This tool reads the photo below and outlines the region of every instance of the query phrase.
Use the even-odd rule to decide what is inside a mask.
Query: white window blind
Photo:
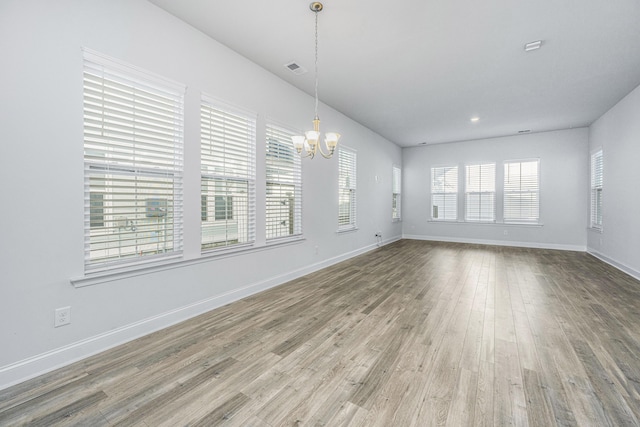
[[[285,237],[298,236],[302,234],[302,162],[293,145],[291,137],[299,133],[271,123],[267,123],[266,130],[266,236],[267,240]]]
[[[225,104],[203,95],[201,107],[201,250],[215,249],[255,243],[255,153],[256,115]]]
[[[603,156],[602,149],[591,156],[591,207],[590,222],[592,228],[601,229],[602,227],[602,210],[603,180]]]
[[[431,195],[432,207],[431,218],[434,220],[448,220],[453,221],[457,220],[457,204],[458,182],[458,166],[445,166],[443,167],[433,167],[431,170]]]
[[[392,168],[392,220],[401,220],[401,168],[394,166]]]
[[[488,163],[484,164],[473,164],[465,166],[465,221],[491,222],[495,221],[495,163]]]
[[[343,146],[338,149],[339,165],[339,209],[338,220],[339,230],[346,230],[356,228],[356,183],[357,177],[356,152]]]
[[[183,100],[186,87],[90,51],[84,50],[84,77],[83,75],[85,193],[84,226],[85,248],[85,270],[92,271],[177,255],[182,252],[183,218]]]
[[[539,160],[531,160],[529,161],[521,161],[505,162],[504,167],[504,221],[516,223],[537,223],[539,220]]]

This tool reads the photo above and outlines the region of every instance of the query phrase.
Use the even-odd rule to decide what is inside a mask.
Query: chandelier
[[[331,158],[337,146],[340,134],[335,132],[327,132],[325,135],[325,143],[328,153],[325,153],[322,149],[319,142],[321,134],[319,130],[320,124],[320,120],[318,116],[318,13],[324,8],[321,2],[312,2],[309,7],[315,14],[315,117],[313,121],[313,130],[306,131],[304,135],[292,136],[294,146],[298,153],[303,157],[308,157],[313,158],[318,151],[324,158]]]

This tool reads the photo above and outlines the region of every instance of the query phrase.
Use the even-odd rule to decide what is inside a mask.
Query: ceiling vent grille
[[[291,62],[284,65],[284,66],[292,72],[297,75],[300,75],[305,73],[309,70],[299,65],[295,62]]]
[[[542,45],[542,40],[537,40],[539,41],[534,41],[526,44],[524,45],[524,49],[527,53],[528,52],[539,49]]]

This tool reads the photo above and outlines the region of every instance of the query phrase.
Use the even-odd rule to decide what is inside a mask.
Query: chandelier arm
[[[313,159],[315,154],[314,152],[310,150],[306,150],[304,147],[298,154],[300,157],[301,158],[309,158]]]
[[[319,142],[317,148],[320,153],[324,158],[329,159],[333,156],[333,153],[331,151],[329,154],[325,154],[323,151],[321,146]]]

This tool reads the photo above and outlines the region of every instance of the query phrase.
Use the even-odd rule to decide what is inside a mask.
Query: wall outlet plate
[[[56,309],[55,312],[54,323],[54,327],[58,327],[70,324],[70,311],[71,307],[69,305],[68,307],[64,307]]]

